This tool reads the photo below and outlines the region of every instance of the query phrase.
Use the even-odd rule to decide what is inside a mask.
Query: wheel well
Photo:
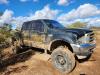
[[[62,40],[58,40],[56,41],[55,41],[51,44],[50,49],[51,52],[59,46],[64,46],[68,47],[68,48],[72,53],[73,51],[73,50],[71,46],[68,42]]]

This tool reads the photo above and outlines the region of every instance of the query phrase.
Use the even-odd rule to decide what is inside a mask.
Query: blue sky
[[[58,0],[39,0],[35,1],[31,0],[27,0],[24,2],[23,0],[23,2],[19,0],[9,0],[8,4],[0,4],[0,11],[3,12],[7,9],[12,10],[15,12],[14,15],[15,16],[25,16],[30,14],[28,13],[35,13],[35,11],[42,9],[45,5],[49,4],[52,10],[53,9],[57,9],[61,10],[65,13],[66,12],[71,11],[71,10],[76,8],[83,4],[90,3],[96,5],[99,9],[100,7],[100,0],[73,0],[73,2],[69,5],[61,6],[60,4],[60,7],[57,3]]]
[[[96,24],[99,22],[100,25],[100,0],[0,0],[0,12],[3,12],[4,13],[2,17],[1,18],[2,20],[0,22],[4,22],[4,19],[6,23],[7,22],[9,21],[6,21],[6,19],[9,19],[10,23],[12,19],[15,20],[11,23],[17,23],[22,21],[23,20],[25,21],[34,19],[34,18],[38,19],[39,18],[45,18],[54,19],[59,21],[64,24],[71,23],[77,21],[87,21],[93,24],[96,20],[97,21]],[[9,16],[7,17],[5,18],[5,16]],[[47,16],[48,15],[50,16]],[[25,20],[26,19],[28,20]],[[90,22],[91,21],[93,22]]]

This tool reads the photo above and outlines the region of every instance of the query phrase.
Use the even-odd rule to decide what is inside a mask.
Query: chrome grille
[[[90,43],[94,41],[95,40],[94,37],[94,33],[93,32],[88,34],[89,38],[89,41]]]

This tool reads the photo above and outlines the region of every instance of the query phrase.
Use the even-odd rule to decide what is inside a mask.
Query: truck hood
[[[75,34],[79,37],[77,38],[84,36],[86,33],[90,33],[94,31],[87,29],[73,29],[65,28],[67,29],[63,29],[63,31],[68,32],[70,32]]]

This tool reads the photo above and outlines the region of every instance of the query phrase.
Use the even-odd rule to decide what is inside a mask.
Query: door
[[[41,20],[36,20],[38,21],[31,22],[31,31],[30,29],[29,34],[30,38],[29,36],[31,43],[32,41],[32,46],[38,47],[41,48],[43,47],[44,49],[44,44],[46,40],[45,36],[46,38],[45,31],[45,27],[43,23],[42,24]]]

